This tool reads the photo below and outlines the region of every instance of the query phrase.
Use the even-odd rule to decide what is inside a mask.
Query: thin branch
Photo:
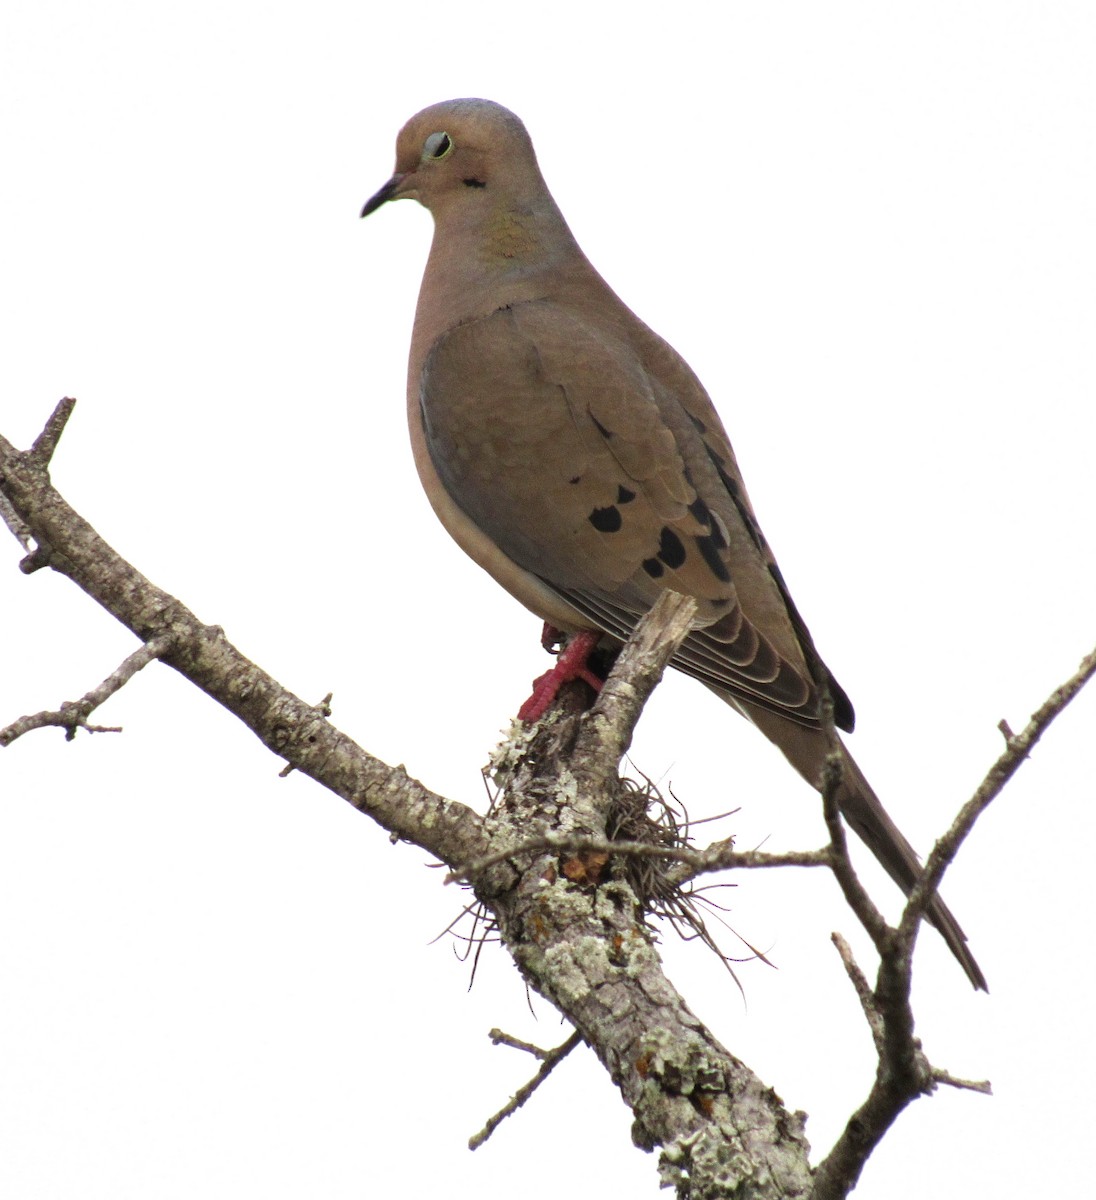
[[[489,1036],[493,1045],[503,1045],[526,1052],[540,1060],[546,1060],[555,1050],[547,1050],[512,1036],[497,1028],[492,1028],[489,1032]]]
[[[876,1047],[877,1055],[882,1056],[884,1052],[883,1019],[880,1013],[870,984],[857,963],[847,942],[840,933],[834,931],[831,935],[831,940],[837,949],[848,976],[858,997]]]
[[[469,1139],[469,1149],[473,1151],[483,1145],[502,1121],[522,1107],[558,1064],[565,1057],[583,1041],[577,1029],[557,1048],[549,1052],[540,1051],[543,1060],[536,1074],[514,1094],[510,1101],[487,1121],[483,1129]],[[505,1035],[496,1041],[494,1034],[498,1031],[492,1031],[492,1040],[497,1042],[505,1039]],[[531,1049],[523,1044],[520,1048]]]
[[[913,948],[918,927],[946,869],[978,819],[1017,770],[1047,728],[1096,672],[1096,649],[1084,658],[1075,673],[1049,696],[1020,735],[1014,735],[1004,721],[1000,724],[1008,745],[946,833],[935,846],[918,881],[912,889],[897,930],[884,925],[879,938],[874,938],[882,956],[876,989],[866,1000],[859,970],[849,972],[865,1009],[880,1056],[876,1077],[867,1099],[850,1120],[829,1154],[815,1170],[812,1200],[840,1200],[855,1186],[865,1162],[902,1110],[920,1095],[930,1092],[940,1084],[991,1095],[990,1082],[963,1080],[929,1064],[914,1033],[914,1021],[910,1000]],[[825,802],[832,838],[839,823],[831,820],[832,799]],[[841,949],[842,942],[834,936],[848,971],[851,960]],[[881,1018],[882,1037],[877,1029]]]
[[[841,781],[841,756],[836,753],[830,755],[824,768],[822,795],[824,819],[830,836],[829,862],[846,901],[869,935],[881,957],[885,952],[891,932],[882,914],[871,899],[855,871],[848,850],[848,842],[836,797]]]
[[[319,712],[240,653],[219,627],[206,624],[176,598],[158,588],[117,553],[52,487],[45,459],[55,446],[74,403],[68,399],[57,406],[31,452],[20,452],[0,438],[0,488],[39,546],[20,566],[24,571],[47,565],[74,582],[145,643],[167,636],[172,646],[161,660],[239,718],[270,750],[374,819],[397,838],[415,843],[449,865],[480,857],[489,849],[482,818],[471,808],[431,792],[397,767],[393,768],[366,753]]]
[[[122,732],[121,727],[91,726],[87,720],[91,713],[125,685],[135,674],[151,662],[163,656],[171,646],[171,636],[162,635],[154,638],[125,659],[122,664],[101,683],[77,701],[64,701],[58,710],[48,710],[22,717],[0,730],[0,747],[8,746],[25,733],[35,729],[55,726],[66,730],[66,740],[71,741],[80,727],[90,732]]]
[[[664,846],[644,842],[622,841],[557,833],[548,833],[536,838],[527,839],[479,859],[457,866],[445,877],[444,883],[472,881],[494,866],[524,855],[552,851],[577,854],[592,853],[640,857],[681,862],[690,869],[682,882],[703,873],[727,869],[758,869],[780,867],[823,867],[831,864],[828,850],[769,853],[758,851],[735,851],[726,843],[716,843],[704,850]]]
[[[922,875],[910,894],[898,928],[900,939],[909,938],[938,889],[945,872],[978,819],[1020,767],[1045,731],[1096,673],[1096,648],[1084,657],[1075,673],[1054,691],[1032,716],[1023,731],[1014,736],[1004,720],[999,725],[1006,738],[1006,749],[990,769],[970,800],[964,805],[947,833],[938,840],[928,858]]]
[[[993,1095],[991,1082],[987,1080],[975,1081],[958,1078],[939,1068],[932,1068],[932,1075],[935,1082],[961,1090],[969,1090],[985,1095]]]
[[[43,429],[36,439],[28,454],[39,467],[46,468],[51,461],[61,436],[76,404],[76,400],[71,397],[64,397],[59,401]]]
[[[573,754],[578,791],[588,797],[609,797],[613,792],[606,784],[616,779],[618,764],[630,745],[635,726],[647,700],[661,678],[672,657],[690,631],[698,604],[691,598],[668,590],[663,593],[638,625],[620,653],[590,712],[580,727]]]

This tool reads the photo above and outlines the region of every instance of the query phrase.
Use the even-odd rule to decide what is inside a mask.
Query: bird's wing
[[[594,626],[622,640],[666,587],[698,600],[697,626],[675,659],[675,665],[710,684],[804,724],[818,723],[817,659],[752,514],[726,435],[702,387],[669,347],[621,336],[617,326],[594,324],[566,306],[545,300],[514,305],[456,327],[438,339],[425,359],[419,391],[424,441],[441,485],[466,517],[492,541],[512,583],[512,562],[562,598]],[[521,598],[536,612],[539,586]]]

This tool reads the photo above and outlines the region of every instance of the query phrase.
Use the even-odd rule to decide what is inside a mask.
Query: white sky
[[[480,765],[543,662],[538,624],[452,547],[417,489],[403,423],[404,359],[431,221],[410,202],[358,221],[360,205],[390,175],[396,129],[426,103],[470,93],[500,100],[525,118],[556,196],[586,252],[628,303],[691,360],[725,417],[763,524],[818,644],[858,707],[854,752],[912,841],[926,849],[1001,750],[998,719],[1019,725],[1096,641],[1093,474],[1096,292],[1096,9],[1086,3],[468,4],[6,2],[0,15],[0,432],[27,446],[61,394],[80,398],[54,467],[57,486],[116,548],[303,697],[335,693],[335,722],[368,749],[450,795],[481,805]],[[462,903],[414,849],[393,847],[366,819],[281,766],[234,720],[168,670],[154,665],[98,715],[126,732],[65,743],[57,730],[30,735],[0,756],[0,1195],[16,1198],[450,1197],[659,1196],[654,1162],[629,1146],[629,1115],[586,1050],[474,1156],[464,1142],[531,1072],[532,1063],[486,1040],[492,1025],[549,1045],[566,1036],[547,1004],[532,1004],[502,952],[486,951],[474,989],[440,932]],[[934,1063],[995,1084],[995,1099],[947,1092],[915,1105],[871,1162],[858,1196],[1072,1195],[1093,1116],[1090,935],[1094,695],[1088,694],[1055,726],[964,851],[944,888],[991,982],[991,996],[974,996],[936,937],[926,935],[916,963],[919,1031]],[[810,1119],[808,1134],[821,1155],[871,1081],[871,1042],[827,936],[840,927],[872,962],[827,877],[791,873],[740,878],[731,919],[780,966],[743,965],[746,1004],[706,953],[666,937],[670,974],[719,1037]],[[773,750],[699,686],[676,677],[663,686],[641,727],[633,758],[702,815],[742,806],[723,832],[772,848],[821,843],[820,807]],[[59,576],[21,577],[10,538],[0,573],[0,722],[81,695],[135,647],[133,639]]]

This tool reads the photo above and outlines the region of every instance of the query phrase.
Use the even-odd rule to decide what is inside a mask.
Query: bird
[[[618,647],[666,588],[692,597],[698,605],[691,629],[671,665],[702,682],[761,730],[816,790],[834,742],[824,716],[824,697],[832,700],[833,723],[847,733],[854,728],[854,706],[818,653],[757,520],[726,431],[704,387],[684,359],[621,301],[582,252],[543,179],[530,136],[518,116],[491,100],[465,98],[434,104],[411,117],[397,135],[395,172],[361,209],[364,218],[395,199],[415,199],[433,215],[434,234],[420,289],[409,354],[406,411],[416,469],[434,512],[458,545],[520,603],[586,650],[600,641]],[[843,742],[838,741],[842,776],[835,795],[843,817],[907,895],[921,874],[920,859],[891,818]],[[977,990],[989,990],[956,919],[937,894],[925,912]]]

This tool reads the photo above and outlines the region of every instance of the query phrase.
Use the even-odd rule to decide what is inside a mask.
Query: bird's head
[[[459,99],[432,105],[412,117],[398,134],[395,171],[390,179],[364,205],[361,215],[366,217],[391,199],[415,198],[438,218],[449,210],[476,207],[484,209],[535,207],[539,198],[546,193],[530,138],[519,118],[501,105],[484,99]]]

